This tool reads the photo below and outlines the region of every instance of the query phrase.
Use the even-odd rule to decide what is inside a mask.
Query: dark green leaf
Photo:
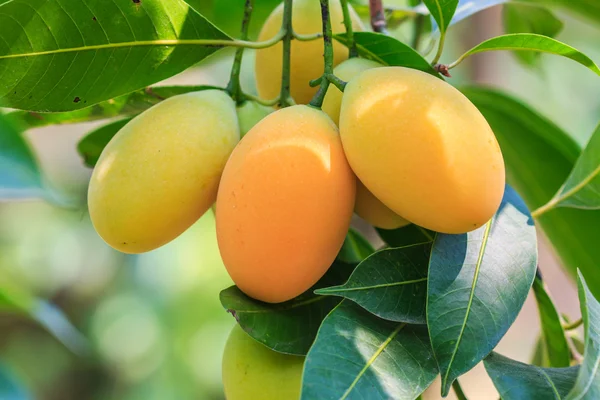
[[[457,0],[423,0],[423,3],[426,5],[437,24],[439,28],[440,32],[444,33],[452,20],[454,14],[458,5],[459,1]]]
[[[577,161],[571,173],[564,184],[556,195],[549,203],[541,208],[545,212],[554,207],[568,207],[592,210],[600,209],[600,126],[599,124],[590,140]]]
[[[570,366],[571,354],[560,316],[553,302],[548,293],[545,285],[541,280],[536,278],[533,285],[533,291],[537,302],[540,315],[543,340],[550,367],[566,367]]]
[[[111,118],[119,116],[130,116],[138,114],[165,99],[176,95],[196,91],[218,89],[216,86],[176,86],[150,87],[143,89],[105,101],[84,109],[69,112],[55,113],[42,113],[23,111],[13,111],[6,116],[20,124],[26,129],[58,124],[70,124]]]
[[[544,367],[549,367],[550,363],[548,359],[546,346],[542,335],[540,335],[537,340],[534,349],[534,353],[531,359],[530,364],[537,366]]]
[[[402,66],[419,70],[438,76],[438,74],[429,63],[426,59],[425,59],[417,52],[409,46],[392,37],[378,33],[368,32],[356,32],[354,36],[360,56],[376,61],[384,65],[395,66]],[[343,44],[347,44],[347,39],[346,35],[336,35],[334,38]]]
[[[286,302],[275,304],[264,303],[253,299],[247,296],[235,286],[223,290],[220,295],[221,304],[234,316],[244,330],[255,339],[270,348],[279,352],[298,355],[305,355],[314,341],[318,329],[325,316],[340,302],[339,298],[328,296],[318,296],[313,293],[315,289],[334,285],[344,282],[349,277],[353,270],[353,266],[336,261],[324,277],[312,288],[295,299]]]
[[[537,265],[537,247],[535,227],[525,204],[511,188],[507,186],[500,208],[492,220],[477,230],[461,235],[438,234],[434,242],[429,266],[427,310],[427,320],[432,343],[442,378],[442,395],[447,395],[454,380],[472,368],[491,352],[515,320],[527,297],[535,276]]]
[[[508,181],[523,197],[530,210],[534,210],[547,203],[558,190],[567,178],[580,154],[580,148],[571,137],[554,124],[520,102],[500,92],[488,89],[471,87],[462,89],[463,93],[478,107],[490,124],[499,142],[504,157]],[[569,208],[558,208],[545,213],[536,219],[564,263],[575,276],[575,269],[580,267],[590,285],[591,290],[600,298],[600,247],[597,239],[600,235],[600,211],[587,211]]]
[[[11,199],[38,197],[43,196],[42,181],[38,165],[28,143],[24,138],[22,134],[13,123],[9,122],[6,117],[0,114],[0,198]]]
[[[496,388],[500,394],[503,400],[559,400],[565,396],[573,386],[578,373],[579,367],[557,368],[543,368],[532,365],[528,365],[508,358],[496,353],[491,353],[484,361],[485,367]]]
[[[506,33],[531,33],[538,34],[554,38],[563,28],[563,24],[552,12],[545,8],[533,5],[519,4],[505,4],[503,14],[504,25]],[[534,65],[539,59],[540,53],[523,51],[515,52],[517,59],[527,65]]]
[[[24,400],[33,399],[21,383],[6,368],[0,365],[0,399],[7,400]]]
[[[567,400],[595,400],[600,398],[600,304],[591,292],[583,276],[578,271],[578,284],[580,305],[585,328],[585,342],[584,359],[579,372],[575,385],[567,397]]]
[[[435,236],[435,232],[426,229],[413,224],[403,227],[391,230],[376,228],[377,231],[381,238],[391,247],[402,247],[414,244],[429,242],[432,242]]]
[[[217,51],[222,45],[206,44],[205,40],[220,40],[224,44],[231,39],[215,27],[182,0],[117,0],[108,2],[95,0],[30,0],[7,2],[0,7],[0,69],[3,85],[0,89],[0,106],[35,111],[68,111],[84,108],[144,87],[179,73]]]
[[[600,68],[589,57],[572,47],[554,39],[541,35],[524,33],[518,34],[509,34],[495,37],[485,41],[474,47],[462,55],[452,66],[454,66],[461,62],[466,58],[471,55],[487,51],[499,50],[530,51],[548,53],[563,56],[584,65],[598,75],[600,75]]]
[[[315,343],[307,355],[303,375],[302,400],[336,400],[340,399],[399,400],[412,400],[419,396],[431,383],[437,375],[437,369],[428,339],[426,326],[392,322],[379,319],[351,302],[345,300],[328,315],[319,330]]]
[[[127,124],[133,118],[127,118],[112,122],[97,129],[91,132],[82,139],[78,144],[77,149],[79,153],[83,158],[85,165],[91,168],[95,166],[101,154],[105,147],[121,128]]]
[[[343,262],[353,264],[357,264],[359,263],[370,255],[375,252],[375,250],[365,237],[353,229],[350,229],[345,239],[342,247],[337,257],[337,259]]]
[[[427,270],[431,246],[430,242],[400,248],[384,249],[373,254],[358,265],[347,282],[342,285],[319,289],[316,294],[339,296],[352,300],[370,312],[382,318],[393,321],[422,324],[426,323],[425,312],[427,285]]]

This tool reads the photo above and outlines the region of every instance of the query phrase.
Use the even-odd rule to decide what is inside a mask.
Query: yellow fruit
[[[291,94],[297,103],[308,104],[318,89],[309,87],[309,81],[321,76],[324,68],[323,53],[324,49],[323,40],[306,41],[293,40],[291,44]],[[257,87],[260,97],[267,99],[272,99],[280,95],[281,83],[283,47],[279,42],[277,45],[257,51],[255,68]],[[320,4],[318,0],[294,0],[293,5],[293,28],[296,33],[303,34],[312,34],[322,32],[322,24]],[[259,36],[260,41],[268,40],[275,36],[281,28],[283,12],[283,4],[280,4],[271,14],[264,24]],[[339,0],[330,0],[330,14],[333,33],[345,32],[342,9]],[[348,48],[334,41],[334,66],[348,58]],[[363,31],[361,22],[355,11],[350,7],[351,17],[354,31]]]
[[[416,224],[435,231],[456,234],[473,230],[485,224],[498,209],[504,191],[505,172],[502,154],[492,131],[485,119],[473,104],[456,89],[443,81],[421,71],[400,67],[382,67],[362,72],[347,85],[343,98],[340,117],[340,129],[343,145],[350,164],[360,180],[375,196],[396,213]]]
[[[237,111],[238,119],[240,130],[240,137],[242,137],[257,123],[266,116],[275,110],[271,107],[264,106],[254,101],[246,101],[237,107]]]
[[[231,332],[226,344],[223,356],[222,371],[222,377],[226,400],[300,400],[302,374],[305,357],[284,354],[276,352],[256,341],[243,331],[240,326],[236,325]]]
[[[323,276],[339,252],[350,224],[355,196],[355,178],[346,160],[336,127],[326,114],[309,106],[298,105],[276,111],[262,120],[249,132],[235,149],[226,165],[218,192],[216,212],[217,236],[220,250],[225,266],[236,285],[249,296],[266,302],[275,303],[292,299],[307,290]]]
[[[334,68],[334,75],[344,81],[348,82],[357,75],[366,70],[380,67],[383,65],[374,61],[362,58],[351,58],[343,62]],[[342,100],[342,93],[338,88],[333,85],[330,85],[322,106],[323,111],[326,112],[337,125],[339,124],[339,118]]]
[[[99,235],[112,247],[126,253],[141,253],[155,249],[173,240],[199,219],[215,201],[220,177],[227,159],[239,139],[239,130],[234,102],[222,91],[211,90],[179,95],[166,100],[139,115],[121,129],[104,150],[94,170],[89,187],[88,202],[91,219]]]
[[[380,201],[357,179],[356,199],[354,212],[360,217],[370,224],[376,227],[386,229],[396,229],[410,224],[411,223],[395,213]]]

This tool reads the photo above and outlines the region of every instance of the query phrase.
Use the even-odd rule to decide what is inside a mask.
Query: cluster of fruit
[[[236,105],[224,91],[213,90],[184,94],[170,98],[134,118],[108,144],[95,168],[89,188],[89,210],[95,228],[107,243],[126,254],[152,251],[177,237],[199,219],[216,201],[216,223],[219,248],[225,266],[236,285],[250,297],[269,303],[285,302],[305,292],[322,277],[337,256],[349,228],[353,211],[378,228],[392,229],[411,223],[439,232],[464,233],[484,225],[499,208],[505,185],[504,163],[497,141],[482,114],[457,90],[439,78],[420,71],[399,67],[385,67],[371,60],[355,58],[347,60],[348,50],[336,43],[335,75],[348,83],[343,94],[331,86],[321,110],[305,105],[297,105],[271,112],[250,128],[247,104],[236,113]],[[322,42],[292,42],[292,95],[299,104],[308,103],[316,90],[307,84],[322,72]],[[259,96],[273,98],[279,94],[282,50],[280,43],[256,54],[256,77]],[[312,34],[320,29],[320,8],[315,0],[296,0],[293,11],[295,32]],[[282,10],[279,6],[263,25],[261,40],[275,35],[281,26]],[[344,29],[340,1],[330,1],[333,31]],[[353,14],[357,30],[362,29],[358,18]]]

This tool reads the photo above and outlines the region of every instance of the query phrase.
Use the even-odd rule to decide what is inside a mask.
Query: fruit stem
[[[319,89],[309,104],[314,107],[321,108],[330,83],[331,83],[330,76],[333,76],[333,52],[332,33],[329,9],[329,0],[320,0],[322,17],[324,50],[324,73],[321,78]]]
[[[354,35],[348,2],[348,0],[341,0],[341,4],[343,13],[344,24],[345,26],[348,43],[349,53],[349,58],[358,57],[358,52],[355,40]]]
[[[295,103],[290,94],[290,85],[291,77],[290,79],[291,67],[291,41],[294,36],[293,28],[292,26],[293,0],[284,0],[284,7],[281,31],[283,32],[283,36],[282,40],[283,50],[282,75],[280,96],[279,99],[279,105],[283,108],[289,106],[296,104]]]
[[[436,54],[434,58],[431,63],[433,65],[437,65],[442,55],[445,42],[446,34],[446,30],[441,30],[440,35],[440,39],[438,45],[438,49]],[[449,68],[450,70],[450,65]]]
[[[234,101],[238,104],[244,101],[244,95],[241,88],[240,77],[244,48],[240,46],[236,51],[232,69],[229,83],[226,89]],[[248,33],[251,16],[253,10],[254,0],[245,0],[245,7],[241,31],[240,39],[244,41],[248,40]]]
[[[388,34],[386,18],[385,19],[384,8],[381,0],[369,0],[369,7],[370,11],[371,25],[374,31],[380,33],[387,35]]]

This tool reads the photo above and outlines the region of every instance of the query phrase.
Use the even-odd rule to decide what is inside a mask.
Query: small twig
[[[344,19],[344,23],[346,31],[348,42],[349,54],[349,58],[358,57],[358,52],[356,44],[354,39],[354,35],[350,13],[349,9],[348,0],[341,0],[341,4],[343,12]]]
[[[435,70],[441,74],[446,77],[451,77],[448,66],[443,64],[435,64],[434,67]]]
[[[374,31],[379,33],[388,34],[387,25],[382,0],[369,0],[369,7],[370,11],[371,25]]]
[[[319,89],[309,104],[314,107],[321,108],[330,83],[329,75],[333,75],[333,60],[334,56],[332,38],[332,33],[329,9],[329,0],[320,0],[321,8],[323,33],[324,51],[324,73],[320,80],[320,84]]]
[[[244,48],[240,47],[236,51],[229,83],[227,87],[227,91],[235,102],[239,103],[244,100],[244,96],[242,92],[240,78],[242,60],[243,56]],[[242,24],[240,40],[248,40],[248,32],[253,6],[254,0],[245,0],[245,9]]]
[[[582,325],[583,324],[583,320],[584,319],[580,318],[579,319],[573,322],[563,325],[563,329],[566,331],[568,331],[576,329]]]
[[[299,41],[311,41],[319,39],[323,37],[323,35],[321,32],[312,34],[301,34],[294,32],[291,34],[293,35],[293,39],[295,39]]]
[[[280,107],[286,107],[296,104],[291,97],[290,91],[291,79],[290,77],[291,73],[291,41],[294,35],[292,25],[292,13],[293,9],[292,4],[292,0],[284,0],[284,6],[282,26],[281,30],[285,33],[282,40],[283,48],[282,76],[279,103]]]
[[[458,400],[467,400],[467,398],[458,380],[458,379],[452,383],[452,387],[455,393]]]

